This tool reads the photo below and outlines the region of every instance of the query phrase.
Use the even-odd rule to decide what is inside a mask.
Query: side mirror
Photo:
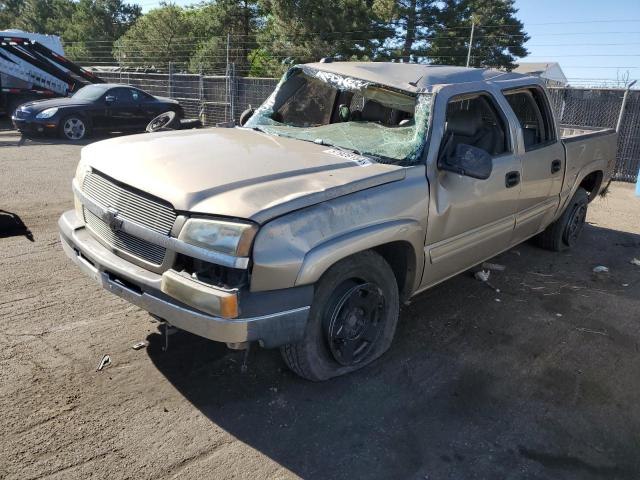
[[[254,109],[249,104],[248,108],[243,111],[240,116],[239,121],[240,126],[244,126],[248,121],[254,113]]]
[[[116,97],[112,95],[107,95],[105,98],[105,103],[108,104],[114,103],[116,101]]]
[[[455,149],[453,155],[443,158],[439,165],[440,169],[457,173],[461,175],[483,180],[490,177],[492,170],[492,158],[490,154],[484,150],[467,144],[458,144]]]

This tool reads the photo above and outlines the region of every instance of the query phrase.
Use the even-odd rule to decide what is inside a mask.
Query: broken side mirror
[[[240,126],[244,126],[248,121],[254,113],[254,109],[253,109],[250,104],[249,107],[242,112],[240,116],[239,121]]]
[[[483,180],[490,177],[492,170],[492,158],[490,154],[484,150],[480,148],[465,144],[458,144],[453,154],[442,159],[439,165],[440,169],[454,172],[461,175]]]

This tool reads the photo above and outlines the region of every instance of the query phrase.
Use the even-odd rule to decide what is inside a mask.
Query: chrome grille
[[[157,199],[137,192],[125,186],[121,186],[107,177],[95,171],[87,174],[82,185],[83,193],[92,200],[103,207],[117,210],[119,217],[138,224],[164,235],[169,235],[177,216],[170,204]],[[90,230],[101,239],[118,250],[128,253],[145,261],[158,266],[162,264],[166,253],[166,248],[141,239],[123,231],[113,231],[106,222],[85,208],[84,213],[85,221]]]
[[[118,216],[126,219],[165,235],[169,234],[177,216],[170,205],[159,200],[144,196],[123,187],[95,172],[86,174],[83,185],[83,193],[105,208],[115,208],[118,212]]]
[[[86,225],[90,228],[93,233],[115,248],[136,256],[150,263],[157,265],[161,265],[164,259],[166,251],[164,247],[159,246],[138,238],[122,231],[115,232],[100,218],[85,208],[83,208]]]

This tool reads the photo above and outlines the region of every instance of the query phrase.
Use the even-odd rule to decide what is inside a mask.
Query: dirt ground
[[[369,479],[549,479],[640,479],[640,268],[629,261],[640,256],[640,202],[630,184],[615,183],[609,196],[593,202],[579,249],[558,255],[525,243],[493,260],[507,267],[490,278],[500,294],[465,273],[420,296],[404,309],[392,350],[363,371],[320,384],[305,382],[287,371],[277,351],[253,350],[247,374],[240,373],[242,354],[183,332],[172,336],[168,353],[161,352],[161,336],[149,315],[102,290],[80,273],[61,251],[56,225],[59,214],[73,207],[70,184],[81,147],[53,141],[19,143],[13,131],[0,131],[0,222],[0,479],[71,479],[266,478]],[[104,354],[112,356],[112,366],[98,373],[95,368]],[[610,274],[591,273],[596,265],[608,266]],[[149,347],[135,352],[133,343],[148,340]]]

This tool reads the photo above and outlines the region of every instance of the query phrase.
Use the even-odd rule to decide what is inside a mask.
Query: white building
[[[568,84],[568,81],[558,62],[541,62],[537,63],[531,62],[520,62],[517,68],[513,70],[514,72],[536,76],[546,80],[547,84],[551,86],[564,86]]]

